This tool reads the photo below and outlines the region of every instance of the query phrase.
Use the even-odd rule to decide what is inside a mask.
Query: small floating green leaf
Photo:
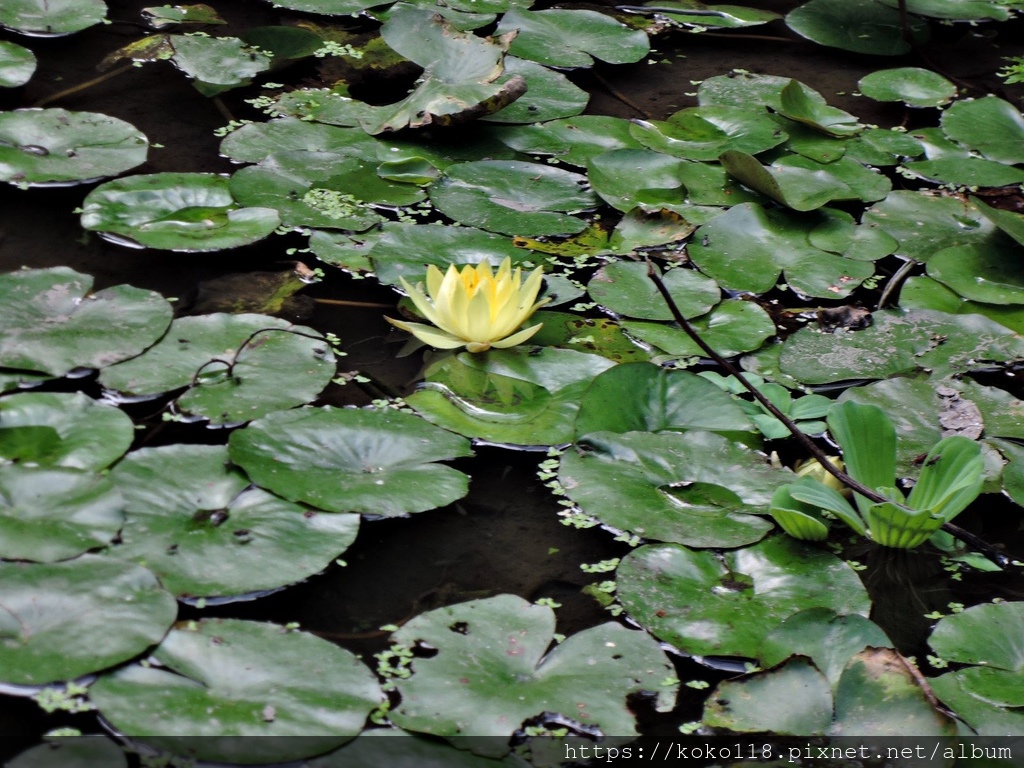
[[[878,70],[863,77],[858,83],[858,87],[863,94],[877,101],[888,102],[902,102],[913,107],[936,107],[946,104],[956,96],[957,90],[955,85],[938,73],[917,67],[901,67],[899,68]]]
[[[30,80],[36,69],[37,61],[32,51],[15,43],[0,40],[0,87],[14,88],[23,85]]]

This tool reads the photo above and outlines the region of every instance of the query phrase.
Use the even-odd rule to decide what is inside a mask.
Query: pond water
[[[536,474],[545,454],[480,445],[474,455],[451,463],[472,478],[469,495],[451,505],[407,518],[365,521],[354,544],[342,555],[346,563],[279,592],[252,601],[205,607],[181,606],[179,620],[213,616],[289,623],[368,658],[389,646],[389,633],[379,630],[435,608],[500,594],[558,601],[558,631],[569,636],[610,619],[608,613],[582,588],[603,577],[582,572],[579,565],[624,557],[632,548],[598,526],[582,530],[561,524],[558,501]],[[822,93],[830,104],[885,128],[919,118],[901,105],[885,104],[856,95],[858,79],[882,66],[879,58],[829,49],[796,39],[778,23],[765,27],[657,37],[649,61],[580,71],[572,78],[591,94],[587,114],[660,120],[697,102],[694,83],[735,70],[794,78]],[[82,230],[76,210],[93,185],[23,190],[5,184],[0,187],[0,272],[65,265],[95,277],[95,289],[125,284],[151,289],[188,304],[202,283],[224,276],[285,269],[297,258],[318,267],[313,254],[288,255],[287,248],[304,248],[307,239],[296,232],[214,255],[125,248]],[[238,168],[219,154],[220,138],[213,133],[227,119],[264,119],[245,101],[256,89],[226,92],[220,108],[165,62],[144,65],[47,105],[112,115],[136,125],[154,145],[147,162],[133,173],[186,172],[231,173]],[[385,323],[398,298],[392,289],[326,266],[324,279],[302,292],[316,302],[302,323],[341,338],[341,370],[360,371],[367,383],[330,385],[318,404],[365,406],[378,397],[409,395],[422,377],[423,355],[397,356],[406,337]],[[1024,582],[1019,573],[966,572],[954,582],[935,553],[850,545],[842,555],[867,567],[860,574],[871,596],[871,616],[903,654],[924,660],[933,612],[948,613],[950,605],[1024,600]],[[0,110],[31,106],[63,89],[96,77],[95,65],[105,54],[138,38],[141,2],[109,1],[111,25],[97,26],[66,38],[28,40],[40,62],[35,77],[23,88],[0,92]],[[951,77],[1020,104],[1021,89],[1008,88],[995,74],[1004,57],[1024,53],[1024,25],[1010,22],[997,25],[939,27],[929,53]],[[0,696],[0,761],[17,753],[52,728],[69,725],[90,733],[98,729],[94,714],[44,716],[30,699]],[[957,520],[960,525],[1003,547],[1012,558],[1024,560],[1020,509],[998,495],[988,495]],[[127,406],[140,425],[135,446],[223,443],[225,431],[159,421],[161,401]],[[650,734],[674,734],[680,724],[700,720],[707,691],[683,686],[675,708],[669,713],[642,712],[641,729]],[[228,24],[215,31],[228,35],[297,16],[261,3],[226,0],[215,5]],[[705,665],[672,654],[678,680],[706,680],[713,686],[742,668],[742,661]],[[94,377],[59,385],[100,395]],[[287,73],[289,83],[317,77],[311,65]],[[784,13],[801,3],[780,0],[757,5]],[[1021,396],[1014,380],[999,373],[995,385]],[[784,440],[768,444],[787,458],[795,449]],[[862,291],[853,298],[868,305],[877,292]],[[883,66],[900,66],[906,61],[894,58]]]

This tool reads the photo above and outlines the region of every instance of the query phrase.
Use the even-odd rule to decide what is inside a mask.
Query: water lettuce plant
[[[828,537],[828,515],[839,519],[860,535],[866,536],[882,546],[907,549],[921,545],[969,505],[981,492],[984,465],[979,444],[961,435],[944,438],[923,457],[921,474],[907,496],[900,490],[896,478],[896,433],[891,421],[879,407],[848,401],[831,408],[827,418],[830,431],[842,449],[847,471],[852,478],[889,499],[882,503],[855,492],[856,509],[839,493],[810,475],[778,489],[772,498],[770,514],[786,532],[799,539],[819,541]]]
[[[517,331],[537,309],[547,303],[549,299],[535,300],[541,287],[543,270],[538,266],[523,283],[520,266],[513,273],[510,258],[504,258],[495,275],[488,261],[482,261],[475,267],[450,265],[444,275],[436,266],[430,265],[427,270],[425,294],[422,283],[414,287],[401,277],[401,283],[418,311],[436,327],[385,318],[393,325],[414,335],[423,342],[440,349],[453,349],[463,346],[471,353],[483,352],[491,348],[502,349],[524,343],[541,328],[542,323]]]

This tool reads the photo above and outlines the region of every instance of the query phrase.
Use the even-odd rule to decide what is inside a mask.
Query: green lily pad
[[[483,115],[480,120],[490,123],[532,123],[576,116],[583,112],[589,101],[589,93],[577,86],[563,74],[537,63],[512,56],[506,56],[504,63],[504,73],[496,82],[501,84],[520,76],[526,83],[526,93],[507,106],[492,114]]]
[[[672,315],[653,282],[647,277],[647,264],[621,261],[616,261],[603,266],[588,283],[587,289],[593,299],[612,312],[630,317],[653,320],[672,320]],[[721,292],[716,282],[693,269],[671,269],[664,274],[663,281],[685,318],[689,319],[707,313],[721,300]]]
[[[624,334],[621,328],[615,321],[604,318],[588,318],[568,312],[540,311],[533,316],[533,321],[543,323],[543,327],[531,338],[531,342],[541,347],[557,347],[595,354],[617,363],[641,362],[649,360],[649,355]],[[548,278],[548,295],[550,295],[552,278]],[[567,300],[576,300],[577,296]]]
[[[766,511],[774,489],[792,475],[769,466],[764,456],[718,435],[700,430],[681,433],[591,433],[576,450],[567,451],[562,458],[558,477],[569,498],[586,514],[613,528],[630,531],[646,539],[676,542],[695,547],[736,547],[760,540],[771,528],[771,523],[754,513]]]
[[[157,29],[174,26],[189,26],[222,25],[228,23],[220,17],[215,10],[208,5],[202,3],[173,6],[149,7],[142,9],[142,16],[150,27]]]
[[[0,113],[0,180],[19,185],[39,186],[89,181],[122,173],[145,162],[148,151],[148,142],[144,134],[126,121],[98,113],[76,112],[55,108],[51,109],[24,109]]]
[[[807,736],[825,734],[832,722],[833,703],[829,682],[808,658],[796,656],[766,670],[724,681],[718,685],[704,705],[703,723],[707,726],[739,733],[754,732],[771,732],[775,734]],[[765,707],[763,702],[772,702],[773,706]]]
[[[23,85],[29,81],[36,70],[37,60],[32,51],[15,43],[6,41],[0,41],[0,87],[14,88]]]
[[[124,521],[122,498],[108,479],[98,474],[69,469],[0,465],[0,557],[7,559],[52,562],[74,557],[87,551],[104,547],[113,540]]]
[[[354,654],[317,637],[273,624],[227,619],[208,619],[176,626],[153,653],[154,665],[133,664],[101,677],[89,688],[90,699],[118,732],[144,743],[195,760],[229,763],[285,762],[326,752],[351,740],[362,728],[369,712],[382,701],[380,688],[372,673]],[[303,738],[251,738],[255,736]]]
[[[360,157],[368,160],[376,157],[380,142],[367,134],[360,128],[344,127],[301,120],[289,117],[285,117],[263,122],[247,124],[227,135],[220,145],[220,153],[237,163],[259,163],[272,154],[298,151]],[[301,167],[301,154],[293,163]]]
[[[650,49],[647,33],[630,28],[608,15],[590,10],[568,10],[560,9],[536,11],[513,8],[504,14],[496,30],[498,35],[518,31],[508,50],[512,55],[552,67],[572,68],[593,66],[595,58],[611,64],[634,63],[644,58]]]
[[[867,128],[855,137],[845,142],[846,151],[845,156],[867,165],[878,166],[888,166],[897,165],[907,159],[919,157],[925,152],[924,146],[912,136],[895,129]]]
[[[217,313],[176,319],[163,339],[143,355],[102,371],[100,381],[106,388],[131,395],[152,396],[188,387],[176,402],[179,409],[217,424],[246,422],[270,412],[308,403],[328,384],[335,372],[335,363],[329,345],[314,330],[265,315]]]
[[[149,175],[137,175],[100,185],[85,198],[81,220],[82,228],[98,232],[106,238],[131,247],[193,252],[221,250],[249,244],[267,237],[280,225],[280,218],[276,210],[269,208],[244,208],[235,201],[229,190],[229,179],[213,174],[191,173],[160,173]]]
[[[1024,170],[995,161],[974,157],[945,157],[932,160],[917,161],[905,163],[903,167],[912,176],[936,183],[949,184],[970,187],[986,186],[991,187],[1007,186],[1024,182]]]
[[[749,187],[796,211],[808,211],[816,209],[833,200],[860,200],[869,202],[881,199],[891,190],[891,182],[883,175],[850,158],[844,157],[825,164],[796,154],[784,156],[766,168],[750,154],[731,150],[722,154],[721,162],[728,172]]]
[[[249,478],[230,466],[226,446],[198,446],[181,444],[135,451],[118,464],[111,477],[124,496],[127,520],[112,555],[144,565],[157,574],[166,588],[178,597],[199,597],[235,595],[276,588],[297,582],[321,571],[354,541],[359,525],[359,515],[314,512],[257,489],[247,489]]]
[[[169,58],[177,68],[194,80],[196,88],[206,96],[212,96],[233,88],[250,84],[253,77],[269,69],[271,65],[271,57],[262,49],[254,47],[235,37],[219,37],[188,35],[166,35],[174,54]]]
[[[103,0],[61,0],[61,2],[51,2],[47,0],[6,0],[0,10],[0,27],[5,27],[26,35],[41,37],[54,37],[68,35],[101,23],[106,19],[107,8]]]
[[[948,247],[933,254],[927,265],[928,276],[942,283],[966,299],[997,305],[1024,305],[1024,269],[1021,265],[1024,248],[1011,242],[1006,238],[1001,237],[987,242]]]
[[[942,284],[926,276],[918,276],[907,279],[900,292],[899,305],[906,309],[933,309],[952,314],[979,314],[990,319],[1011,330],[1024,335],[1024,307],[1016,305],[990,305],[965,300],[960,296]]]
[[[859,614],[840,615],[828,608],[820,607],[802,611],[786,619],[766,636],[759,650],[758,658],[762,666],[775,666],[793,655],[802,655],[812,660],[833,688],[838,684],[850,658],[869,646],[878,648],[891,646],[891,642],[883,630],[867,618]]]
[[[685,109],[675,113],[662,122],[635,121],[631,130],[632,136],[649,149],[673,156],[693,160],[716,160],[726,150],[736,150],[754,155],[782,144],[789,137],[764,110],[721,105]]]
[[[608,151],[627,148],[641,149],[640,143],[631,135],[631,123],[625,119],[599,115],[582,115],[526,125],[495,127],[494,134],[505,144],[516,151],[535,155],[556,157],[560,162],[584,168],[591,158]]]
[[[576,430],[579,436],[598,431],[621,433],[635,431],[651,432],[697,430],[722,431],[748,431],[752,427],[740,404],[713,384],[689,372],[665,369],[649,363],[639,362],[615,366],[597,376],[582,397],[576,423]]]
[[[366,103],[349,96],[347,86],[342,85],[331,88],[299,88],[278,95],[273,104],[268,108],[275,116],[296,118],[305,121],[345,127],[359,126],[361,120],[368,119],[371,109]]]
[[[716,5],[712,8],[696,0],[653,0],[651,9],[675,22],[701,28],[740,28],[761,25],[782,17],[778,14],[767,10],[735,5]]]
[[[579,632],[551,649],[556,618],[550,607],[533,605],[514,595],[499,595],[430,611],[411,620],[392,636],[402,646],[424,645],[437,651],[428,658],[413,659],[411,676],[396,682],[402,702],[388,714],[399,727],[449,738],[467,735],[509,738],[525,721],[545,713],[556,714],[613,736],[635,736],[635,718],[627,704],[627,696],[644,691],[657,693],[652,706],[658,711],[669,711],[673,706],[676,689],[662,685],[674,668],[652,637],[611,622]],[[493,738],[470,742],[469,748],[479,753],[499,758],[510,750],[509,743]]]
[[[1008,102],[993,96],[988,96],[979,99],[958,101],[943,112],[941,122],[943,130],[948,137],[982,154],[986,159],[1010,165],[1024,163],[1024,116]]]
[[[796,80],[791,80],[780,92],[780,108],[778,112],[785,117],[814,129],[829,136],[845,138],[856,134],[863,130],[864,126],[856,121],[856,117],[842,110],[830,106],[814,97],[818,94]],[[803,9],[817,2],[832,2],[832,0],[811,0]]]
[[[973,204],[956,197],[901,190],[897,190],[888,194],[886,198],[866,211],[861,222],[872,228],[881,230],[900,243],[895,253],[900,256],[926,263],[931,255],[944,248],[988,240],[995,228],[979,208]]]
[[[979,315],[952,315],[932,310],[884,311],[874,313],[872,326],[858,331],[828,334],[809,328],[802,329],[787,339],[780,357],[781,370],[808,384],[819,384],[852,379],[878,379],[924,371],[939,377],[987,368],[993,365],[1024,359],[1024,340],[997,323]]]
[[[822,45],[860,53],[876,55],[899,55],[911,51],[911,45],[903,39],[900,14],[896,9],[888,7],[872,0],[811,0],[788,13],[785,18],[787,26],[799,35]],[[928,23],[912,16],[908,19],[915,45],[925,42],[928,36]]]
[[[1020,245],[1024,245],[1024,215],[990,206],[976,197],[970,197],[971,202],[977,207],[979,211],[1003,232],[1011,237]]]
[[[425,385],[405,400],[427,420],[461,434],[494,443],[516,445],[561,445],[571,442],[575,434],[574,426],[581,396],[595,376],[615,364],[605,357],[571,349],[543,348],[524,349],[520,347],[474,355],[466,353],[444,359],[427,370]]]
[[[817,248],[854,260],[874,262],[894,252],[899,244],[893,237],[879,229],[857,224],[849,214],[843,211],[825,208],[818,211],[823,219],[808,232],[808,241]]]
[[[762,293],[774,287],[782,270],[788,284],[799,293],[814,297],[837,298],[846,296],[872,273],[872,264],[842,257],[815,247],[808,240],[806,219],[780,210],[767,210],[754,202],[735,206],[699,229],[688,249],[695,266],[729,289]]]
[[[402,101],[387,106],[372,108],[359,122],[367,132],[373,135],[401,130],[405,128],[420,128],[430,125],[447,126],[465,122],[501,111],[521,97],[528,88],[523,78],[510,78],[501,82],[477,83],[473,82],[451,83],[430,79],[423,82]]]
[[[616,226],[608,241],[608,247],[616,254],[632,254],[641,249],[662,246],[670,247],[688,238],[695,230],[697,225],[688,221],[679,214],[672,211],[663,210],[654,212],[645,212],[640,207],[626,213]]]
[[[976,21],[988,19],[1006,22],[1011,16],[1012,3],[1005,0],[907,0],[907,9],[910,14],[959,21]],[[898,7],[898,0],[878,0],[883,4],[893,8]]]
[[[59,737],[50,737],[44,742],[21,753],[6,763],[7,768],[91,768],[100,764],[108,768],[127,768],[128,764],[125,750],[109,738],[101,735],[88,735],[73,738]]]
[[[877,101],[888,102],[902,102],[913,107],[937,107],[946,104],[956,96],[957,90],[954,84],[936,72],[916,67],[901,67],[899,68],[878,70],[867,75],[858,82],[858,88],[864,95]]]
[[[0,366],[61,376],[76,368],[101,368],[137,355],[161,337],[170,323],[172,308],[163,297],[154,292],[123,285],[90,294],[93,278],[65,267],[41,270],[26,270],[0,275],[0,325],[5,331],[0,337]]]
[[[756,350],[769,338],[775,335],[776,327],[768,313],[756,303],[737,299],[726,299],[716,306],[707,314],[692,320],[691,325],[710,347],[723,356],[728,357]],[[670,355],[679,357],[706,356],[705,352],[684,332],[673,324],[669,324],[635,321],[623,321],[622,326],[625,331],[645,343],[653,345]]]
[[[594,207],[597,202],[584,176],[545,165],[516,161],[481,161],[458,164],[449,168],[441,179],[430,187],[430,201],[445,215],[461,223],[504,234],[527,236],[570,234],[582,231],[587,222],[567,213]]]
[[[588,163],[588,176],[595,192],[610,205],[624,212],[640,207],[644,210],[655,210],[673,205],[683,205],[687,200],[686,190],[682,183],[681,170],[689,161],[644,149],[620,149],[593,156]]]
[[[0,563],[0,603],[5,607],[0,613],[0,680],[17,685],[36,685],[72,679],[119,664],[136,656],[161,640],[175,618],[176,603],[172,595],[162,588],[153,574],[144,568],[105,557],[84,555],[73,560],[50,564]]]
[[[232,434],[229,444],[231,460],[242,467],[256,484],[292,501],[300,501],[331,512],[351,511],[383,517],[401,516],[449,504],[467,494],[468,476],[451,468],[434,462],[471,455],[468,442],[413,415],[392,411],[355,410],[327,407],[275,412]]]
[[[309,13],[330,16],[336,16],[355,15],[362,11],[383,4],[376,0],[271,0],[275,8],[284,8]]]
[[[445,271],[450,264],[478,264],[485,259],[496,268],[505,258],[509,258],[513,266],[519,266],[535,256],[531,251],[516,247],[510,238],[470,227],[426,226],[414,224],[389,222],[373,238],[366,255],[378,280],[386,285],[399,285],[402,277],[414,285],[423,281],[428,264]]]
[[[1024,712],[1018,707],[1008,708],[968,691],[963,684],[963,676],[966,671],[962,670],[929,679],[929,683],[936,697],[949,707],[971,728],[971,735],[1004,737],[1020,733],[1024,725]],[[1019,677],[1016,683],[1019,690]]]
[[[704,80],[698,87],[698,101],[701,106],[723,105],[749,109],[751,105],[758,104],[768,107],[778,113],[782,109],[781,92],[789,83],[791,78],[757,74],[744,71],[734,71],[728,74],[714,76]],[[805,86],[808,96],[822,104],[826,103],[824,97]]]
[[[616,573],[619,599],[631,617],[661,639],[690,654],[756,657],[763,640],[783,621],[801,611],[815,607],[828,608],[838,614],[867,614],[871,602],[855,571],[844,561],[825,551],[784,536],[774,536],[748,548],[729,552],[693,551],[677,544],[647,545],[624,557]]]
[[[30,462],[44,466],[91,470],[101,470],[120,458],[129,448],[134,438],[134,427],[130,418],[119,409],[99,403],[81,393],[19,393],[0,399],[0,457],[19,462]],[[39,431],[52,432],[52,437],[44,437],[40,443],[25,431]]]
[[[1024,603],[1019,602],[981,604],[944,618],[937,624],[929,639],[929,644],[937,654],[947,661],[996,668],[1016,672],[1024,672],[1024,639],[1018,631],[1024,619]]]

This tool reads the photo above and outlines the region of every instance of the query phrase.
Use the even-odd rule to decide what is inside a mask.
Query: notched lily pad
[[[315,512],[249,486],[249,478],[229,464],[226,446],[178,445],[136,450],[117,465],[111,477],[124,498],[127,518],[118,543],[109,554],[144,565],[157,574],[166,588],[180,598],[236,595],[281,587],[299,581],[321,571],[354,541],[359,525],[358,515]]]
[[[6,0],[0,8],[0,27],[5,27],[26,35],[42,37],[57,37],[71,34],[101,23],[106,19],[107,7],[103,0],[63,0],[59,3],[48,0]]]
[[[867,75],[858,82],[858,87],[863,94],[877,101],[888,102],[899,101],[913,107],[938,107],[951,101],[957,94],[956,86],[941,75],[933,71],[914,67],[901,67],[892,69],[878,70]]]
[[[586,178],[582,175],[540,164],[517,161],[481,161],[460,164],[450,167],[441,179],[430,187],[430,200],[443,213],[456,221],[503,234],[529,236],[571,234],[582,231],[586,225],[585,221],[568,213],[592,208],[597,202]]]
[[[81,220],[83,228],[98,232],[107,239],[130,247],[162,249],[189,252],[213,251],[237,247],[261,240],[271,234],[280,224],[279,212],[270,208],[243,208],[235,201],[229,190],[229,179],[215,174],[191,173],[161,173],[149,175],[138,175],[100,185],[85,198]]]
[[[107,478],[98,474],[69,469],[9,465],[0,465],[0,558],[44,562],[67,560],[88,551],[103,548],[113,540],[124,521],[122,498]]]
[[[594,377],[615,364],[603,356],[570,349],[518,347],[475,355],[467,353],[445,359],[427,370],[425,384],[406,401],[429,421],[464,435],[496,443],[529,446],[567,444],[574,438],[574,425],[581,395]]]
[[[178,409],[218,424],[246,422],[270,412],[304,404],[314,399],[329,382],[336,370],[333,354],[327,342],[311,329],[264,315],[217,313],[176,319],[162,340],[143,355],[102,372],[99,382],[109,389],[135,396],[154,396],[184,388],[189,389],[176,399]]]
[[[768,313],[756,303],[737,299],[727,299],[716,305],[708,314],[692,319],[691,324],[709,346],[726,358],[759,349],[765,341],[776,333],[776,327]],[[674,323],[670,324],[636,321],[623,321],[622,326],[627,333],[643,342],[654,346],[672,357],[701,357],[706,355],[702,348]]]
[[[64,185],[89,181],[120,174],[145,162],[148,152],[148,140],[138,129],[123,120],[99,113],[75,112],[57,108],[47,109],[24,109],[0,113],[0,181],[31,186]]]
[[[727,105],[711,105],[681,110],[668,117],[666,121],[634,121],[630,134],[646,147],[670,155],[687,159],[707,161],[716,160],[724,151],[733,150],[756,154],[782,144],[789,137],[764,109],[735,107]]]
[[[52,564],[0,563],[0,649],[0,680],[17,685],[38,685],[72,679],[128,661],[161,640],[176,616],[176,603],[172,595],[162,588],[153,574],[144,568],[107,557],[84,555],[73,560]]]
[[[149,745],[195,760],[235,764],[284,763],[325,752],[348,742],[360,732],[370,711],[381,702],[380,688],[372,673],[354,654],[317,637],[273,624],[227,619],[208,619],[176,626],[154,652],[152,663],[131,665],[104,676],[90,687],[90,698],[116,730]]]
[[[611,622],[578,633],[553,646],[555,616],[551,608],[531,604],[514,595],[501,595],[434,610],[413,618],[392,636],[401,647],[425,646],[435,650],[433,656],[413,659],[412,674],[396,683],[402,701],[389,715],[398,726],[447,738],[467,735],[509,738],[526,721],[545,713],[556,714],[613,738],[636,735],[635,717],[625,702],[629,695],[643,692],[656,693],[652,706],[659,712],[672,709],[676,689],[662,684],[673,668],[652,637]],[[469,740],[468,748],[498,758],[508,752],[511,745],[498,738]]]
[[[554,67],[591,67],[595,58],[613,64],[633,63],[642,59],[650,49],[646,33],[630,28],[608,15],[590,10],[576,10],[558,9],[536,11],[513,8],[504,14],[497,28],[497,34],[518,31],[509,49],[512,55]]]
[[[170,304],[158,293],[124,285],[116,286],[90,294],[93,278],[65,267],[40,270],[26,270],[0,275],[0,325],[5,331],[0,337],[0,366],[61,376],[76,368],[102,368],[137,355],[161,337],[170,323],[172,312]]]
[[[0,40],[0,87],[14,88],[23,85],[30,80],[35,71],[37,63],[36,58],[32,51],[15,43]]]
[[[624,557],[616,573],[619,600],[633,618],[659,638],[690,654],[756,657],[763,640],[782,621],[804,609],[823,606],[841,614],[867,614],[871,602],[856,572],[843,559],[785,536],[774,536],[753,546],[729,552],[693,551],[677,544],[648,545]]]
[[[693,431],[682,433],[594,432],[562,457],[558,477],[569,498],[587,514],[614,528],[629,531],[647,539],[676,542],[695,547],[736,547],[760,540],[771,528],[771,523],[754,513],[765,511],[776,486],[792,475],[769,466],[764,456],[711,432]]]
[[[614,261],[599,269],[587,286],[588,292],[594,300],[612,312],[634,318],[654,320],[671,320],[673,316],[654,284],[647,275],[647,264],[624,261]],[[688,269],[672,269],[663,274],[663,280],[684,317],[688,319],[702,315],[711,310],[721,299],[721,292],[716,282],[696,270]]]
[[[811,0],[788,13],[785,20],[790,29],[813,42],[840,49],[875,55],[899,55],[911,51],[911,44],[903,38],[900,14],[896,9],[871,0]],[[907,21],[915,44],[923,43],[928,38],[928,27],[926,22],[912,15]]]
[[[472,454],[468,442],[413,415],[394,411],[359,410],[324,407],[275,412],[232,434],[230,441],[231,460],[242,467],[256,484],[292,501],[300,501],[331,512],[354,511],[369,515],[389,517],[402,516],[449,504],[467,494],[468,476],[438,462]]]

